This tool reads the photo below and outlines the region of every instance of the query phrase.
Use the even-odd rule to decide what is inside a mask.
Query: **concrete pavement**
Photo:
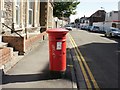
[[[3,81],[2,88],[72,88],[77,88],[76,80],[74,71],[73,67],[70,67],[73,65],[71,55],[69,49],[67,49],[67,69],[65,73],[62,77],[51,76],[49,72],[49,56],[48,43],[48,39],[47,39],[44,41],[39,43],[39,46],[26,55],[11,69],[3,76]]]

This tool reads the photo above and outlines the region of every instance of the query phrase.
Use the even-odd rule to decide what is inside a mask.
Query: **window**
[[[33,11],[31,10],[29,10],[29,24],[32,25],[33,19]]]
[[[16,3],[16,24],[19,25],[20,23],[20,0],[17,0]]]
[[[109,16],[112,17],[112,12],[110,12]]]
[[[118,11],[114,11],[114,13],[118,13]]]
[[[116,23],[112,23],[112,27],[115,27],[115,29],[117,25],[116,24]]]
[[[29,21],[29,25],[32,25],[33,23],[33,4],[32,0],[29,0],[29,19],[28,17]]]
[[[119,31],[116,29],[111,29],[111,31]]]

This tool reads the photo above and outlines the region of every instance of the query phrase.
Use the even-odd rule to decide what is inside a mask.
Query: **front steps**
[[[12,47],[8,47],[8,43],[0,42],[0,70],[4,70],[2,71],[6,72],[14,66],[23,56],[18,55],[18,51],[14,51]]]

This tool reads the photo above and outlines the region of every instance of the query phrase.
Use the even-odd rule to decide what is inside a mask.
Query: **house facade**
[[[119,14],[118,11],[113,11],[106,13],[105,23],[105,27],[113,27],[118,28],[119,26],[119,22],[120,22],[119,18]]]
[[[84,17],[86,16],[80,18],[80,27],[85,26],[89,26],[89,17]]]
[[[52,0],[51,2],[47,3],[49,2],[40,2],[40,18],[41,20],[40,19],[41,32],[42,32],[49,28],[53,28],[53,5]]]
[[[17,33],[17,31],[24,35],[26,31],[27,32],[33,32],[37,30],[39,31],[40,27],[41,29],[43,28],[47,28],[45,29],[49,28],[49,24],[50,25],[52,29],[52,22],[53,12],[52,14],[53,8],[52,3],[48,2],[50,1],[48,0],[45,2],[40,2],[40,0],[1,0],[2,4],[3,2],[2,8],[1,8],[4,14],[3,17],[2,22],[3,20],[2,24],[3,23],[10,27],[11,28],[13,28]],[[6,31],[11,31],[4,25],[3,24],[3,29],[4,33]],[[51,22],[51,26],[50,24]]]
[[[89,19],[89,25],[92,26],[94,22],[104,22],[105,21],[105,17],[106,13],[104,10],[99,10],[97,11],[90,16]]]
[[[98,15],[98,14],[100,14],[100,13],[95,13],[90,16],[90,25],[95,25],[95,26],[99,26],[102,31],[104,31],[110,28],[109,27],[115,27],[115,28],[119,28],[120,27],[120,24],[119,23],[120,23],[120,20],[119,19],[120,17],[119,17],[119,11],[104,12],[104,16],[102,12],[101,15]],[[98,16],[97,15],[98,15]]]
[[[52,4],[51,0],[45,0],[45,2],[42,1],[44,0],[0,0],[0,67],[10,61],[13,61],[11,60],[14,55],[13,54],[14,51],[18,51],[19,54],[23,54],[30,50],[32,46],[35,42],[44,40],[47,35],[45,31],[50,28],[53,28],[53,2]],[[3,53],[5,52],[5,54]],[[7,47],[8,46],[10,47]],[[3,55],[4,54],[4,57]]]

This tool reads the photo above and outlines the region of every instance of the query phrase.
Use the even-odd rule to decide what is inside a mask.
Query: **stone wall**
[[[13,24],[12,18],[13,20],[12,16],[13,12],[12,8],[13,4],[12,0],[5,0],[4,5],[4,10],[5,8],[4,13],[5,11],[4,22],[5,24],[12,28],[12,22]],[[3,26],[4,30],[10,30],[8,28],[4,27]]]
[[[23,8],[22,6],[23,12],[23,17],[22,15],[23,23],[23,27],[25,27],[26,22],[25,24],[26,21],[25,16],[26,18],[26,2],[23,2]]]

